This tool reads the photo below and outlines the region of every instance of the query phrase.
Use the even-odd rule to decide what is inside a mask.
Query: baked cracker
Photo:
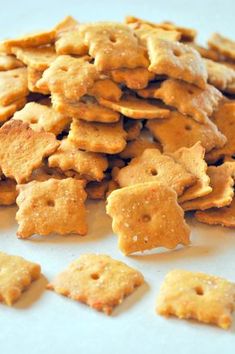
[[[27,69],[25,68],[19,68],[11,70],[8,71],[0,72],[0,104],[5,106],[9,105],[15,101],[20,99],[24,97],[28,94],[27,79]]]
[[[17,196],[16,185],[15,181],[14,181],[10,179],[2,179],[4,180],[0,180],[0,205],[10,205],[15,204],[16,198]]]
[[[221,35],[217,33],[215,33],[209,38],[208,43],[209,47],[217,51],[225,57],[230,60],[235,60],[235,42],[232,40]]]
[[[142,89],[144,88],[149,84],[147,83],[155,78],[155,74],[151,72],[146,68],[140,68],[142,67],[138,68],[130,69],[126,68],[122,68],[110,71],[109,73],[113,80],[116,82],[124,85],[130,89]]]
[[[0,123],[2,123],[6,121],[13,116],[14,113],[18,110],[19,110],[24,107],[24,106],[26,102],[26,98],[24,97],[23,97],[6,106],[0,106]]]

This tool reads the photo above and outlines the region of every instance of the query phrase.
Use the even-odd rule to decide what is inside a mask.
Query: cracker
[[[208,166],[207,173],[210,179],[210,185],[212,188],[212,192],[202,197],[187,201],[181,204],[182,208],[185,210],[204,210],[209,209],[214,207],[219,208],[226,206],[231,204],[233,198],[234,192],[233,188],[234,186],[234,178],[235,164],[232,162],[227,162],[217,167],[215,166]]]
[[[87,184],[85,189],[88,196],[88,199],[97,200],[101,200],[105,199],[106,193],[108,192],[109,184],[109,180],[107,179],[103,179],[103,180],[99,182],[95,181],[92,181]]]
[[[49,88],[47,87],[39,87],[38,84],[39,81],[42,77],[44,71],[38,70],[29,66],[28,65],[27,70],[28,88],[30,92],[40,93],[45,95],[49,95],[50,93]]]
[[[69,31],[73,29],[75,28],[73,27],[77,27],[78,23],[78,21],[74,18],[71,16],[67,16],[61,20],[54,28],[55,30],[58,38],[63,32]]]
[[[201,222],[206,224],[213,225],[220,225],[226,227],[234,228],[235,226],[235,201],[234,197],[231,203],[231,204],[222,208],[212,208],[205,211],[197,211],[195,214],[196,219]]]
[[[114,102],[100,98],[99,103],[104,106],[119,112],[125,116],[134,119],[139,119],[146,118],[144,119],[163,118],[167,118],[170,113],[169,109],[165,107],[165,106],[158,102],[150,102],[146,100],[143,100],[132,95],[124,95],[119,102]]]
[[[31,174],[33,170],[41,165],[43,158],[48,156],[54,152],[58,146],[59,143],[53,134],[44,132],[35,132],[27,124],[17,120],[12,120],[3,125],[0,130],[0,143],[1,147],[0,152],[0,167],[5,176],[14,179],[19,183],[26,181]]]
[[[107,22],[101,23],[87,24],[79,26],[79,31],[84,39],[84,43],[89,47],[89,53],[94,59],[94,63],[98,70],[99,71],[106,71],[121,68],[127,68],[146,67],[148,64],[148,60],[144,48],[139,44],[138,40],[134,35],[130,28],[126,25],[122,24]]]
[[[155,28],[147,24],[142,24],[135,29],[135,33],[140,39],[142,44],[146,45],[147,39],[147,38],[151,36],[153,39],[154,41],[154,38],[159,39],[167,40],[172,41],[176,41],[180,40],[181,36],[181,34],[177,31],[163,30],[165,29],[159,28]]]
[[[121,169],[120,170],[116,179],[120,186],[124,187],[141,183],[148,182],[152,182],[156,181],[169,186],[175,190],[179,196],[182,194],[185,188],[191,186],[196,180],[196,178],[184,168],[184,167],[169,156],[164,155],[157,149],[146,149],[141,155],[135,158],[131,161],[129,165]]]
[[[89,94],[94,96],[98,98],[103,98],[107,100],[118,102],[120,99],[122,95],[122,92],[118,85],[116,83],[109,79],[103,79],[105,80],[100,80],[96,81],[89,91]]]
[[[106,124],[104,123],[98,123],[88,122],[81,120],[76,120],[74,119],[72,123],[68,138],[74,142],[78,148],[88,151],[94,152],[98,152],[110,154],[115,154],[121,152],[125,148],[126,144],[126,133],[122,126],[122,121],[115,123]]]
[[[213,190],[210,186],[210,179],[206,172],[207,170],[207,165],[204,160],[205,154],[205,149],[199,142],[190,148],[186,148],[184,147],[176,151],[170,155],[178,162],[184,166],[188,172],[192,173],[197,179],[196,183],[192,186],[185,190],[184,194],[179,198],[180,203],[190,200],[198,198],[208,194]]]
[[[66,178],[65,174],[61,173],[63,172],[58,169],[55,169],[49,168],[46,164],[42,164],[42,166],[34,170],[29,178],[29,181],[47,181],[47,180],[52,178],[57,179],[62,179]]]
[[[235,285],[224,279],[216,276],[208,275],[204,273],[185,271],[187,270],[172,270],[167,274],[161,287],[157,302],[157,312],[161,315],[168,316],[173,315],[183,319],[194,319],[209,324],[214,324],[224,329],[228,329],[232,323],[232,314],[234,307]]]
[[[57,112],[51,107],[34,102],[29,102],[31,103],[27,103],[23,109],[15,113],[13,119],[22,121],[29,124],[32,129],[37,132],[43,131],[52,133],[57,135],[70,123],[70,119],[61,114]]]
[[[132,89],[142,89],[144,88],[149,84],[147,83],[155,78],[155,74],[150,72],[147,68],[135,68],[133,69],[121,68],[114,70],[110,71],[110,74],[112,78],[115,82],[123,84],[129,88]]]
[[[128,266],[124,263],[113,259],[107,255],[89,254],[80,255],[80,258],[72,262],[67,269],[58,275],[53,282],[48,285],[48,289],[54,290],[57,293],[68,297],[76,301],[82,302],[99,311],[103,311],[105,314],[110,315],[115,307],[123,302],[124,298],[131,293],[144,282],[144,278],[140,272]]]
[[[157,140],[161,143],[163,147],[163,151],[168,153],[173,152],[177,150],[182,147],[191,147],[200,140],[202,145],[206,149],[206,153],[210,151],[214,148],[218,148],[224,146],[227,140],[225,136],[221,133],[213,122],[208,119],[206,124],[201,124],[187,116],[185,116],[177,112],[171,112],[168,119],[162,120],[157,119],[153,120],[147,122],[147,126],[150,131]]]
[[[15,204],[16,198],[17,196],[16,185],[15,181],[14,181],[10,179],[6,179],[4,180],[0,180],[0,205],[10,205]]]
[[[5,106],[9,105],[15,101],[20,99],[24,97],[28,94],[27,79],[27,69],[25,68],[19,68],[11,70],[8,71],[0,72],[0,104]]]
[[[225,57],[229,59],[235,60],[235,42],[217,33],[215,33],[209,38],[208,43],[209,47],[217,51]]]
[[[229,84],[235,82],[235,70],[221,63],[218,63],[208,59],[204,59],[206,66],[208,74],[208,82],[212,85],[223,91],[227,88]]]
[[[7,253],[0,252],[0,267],[1,271],[0,276],[0,301],[4,302],[6,305],[10,306],[19,299],[23,291],[27,289],[33,281],[37,280],[40,276],[41,270],[40,265],[35,263],[30,262],[21,257],[5,254]]]
[[[22,62],[27,66],[31,66],[33,68],[37,70],[44,70],[48,68],[55,59],[56,59],[57,55],[53,46],[48,46],[46,47],[36,47],[26,48],[14,47],[13,46],[12,51],[16,56]]]
[[[26,103],[26,99],[24,97],[6,106],[0,106],[0,123],[2,123],[11,118],[16,111],[24,107],[25,103]]]
[[[80,56],[84,55],[88,53],[88,47],[84,42],[82,37],[78,30],[78,27],[74,27],[76,28],[73,28],[68,31],[64,31],[55,42],[55,48],[57,53],[61,55],[68,55],[66,54],[75,55],[80,55]]]
[[[106,209],[108,214],[112,217],[112,226],[113,230],[119,237],[118,245],[121,251],[126,255],[136,252],[159,247],[174,248],[179,244],[188,245],[190,230],[184,219],[182,210],[177,203],[177,196],[174,190],[165,185],[162,185],[156,182],[142,183],[137,185],[119,189],[111,193],[107,200],[108,202]]]
[[[199,122],[205,123],[207,121],[207,117],[210,116],[217,107],[223,96],[215,87],[210,85],[206,85],[206,88],[203,90],[193,85],[179,80],[173,79],[168,79],[163,81],[160,86],[157,84],[150,85],[150,87],[143,90],[138,91],[138,94],[144,97],[151,97],[160,99],[166,104],[175,107],[181,113],[190,116]],[[182,96],[184,98],[182,101]]]
[[[197,86],[203,89],[206,87],[207,75],[206,67],[201,58],[198,52],[194,49],[188,46],[178,42],[169,41],[163,40],[149,36],[147,39],[147,43],[148,51],[151,63],[149,67],[149,70],[157,74],[166,75],[172,78],[179,79],[188,82]]]
[[[71,178],[67,178],[62,180],[52,178],[43,182],[33,181],[27,184],[17,186],[19,194],[16,200],[19,209],[16,214],[16,220],[18,221],[19,227],[17,232],[18,238],[27,238],[35,234],[46,236],[52,233],[56,233],[63,235],[74,233],[84,235],[87,233],[86,213],[84,203],[86,199],[86,194],[84,190],[84,182],[82,181]]]
[[[121,158],[126,159],[131,159],[137,157],[138,157],[147,149],[159,149],[157,150],[161,151],[161,145],[157,142],[146,139],[142,137],[140,137],[136,139],[128,142],[125,148],[119,155]]]
[[[3,53],[0,53],[0,71],[6,71],[22,67],[23,65],[24,67],[23,63],[12,55],[8,55]]]
[[[137,139],[140,134],[142,127],[142,122],[137,120],[127,119],[124,122],[124,128],[127,133],[127,141],[129,141]]]
[[[108,157],[108,163],[109,169],[118,168],[124,167],[125,165],[125,163],[123,159],[118,156],[110,155]]]
[[[91,152],[82,151],[78,149],[76,145],[71,141],[65,138],[61,143],[61,144],[57,151],[49,157],[48,162],[50,167],[55,167],[59,168],[63,171],[72,170],[76,171],[78,174],[89,180],[94,180],[101,181],[104,177],[104,172],[108,167],[108,162],[106,157],[100,154]]]
[[[198,51],[200,55],[204,58],[206,58],[217,62],[222,60],[220,59],[222,59],[220,54],[216,51],[210,48],[203,47],[194,42],[190,42],[192,43],[186,43],[191,46]]]

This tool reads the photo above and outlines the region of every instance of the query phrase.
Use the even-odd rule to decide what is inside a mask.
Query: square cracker
[[[178,162],[184,166],[188,172],[192,173],[197,179],[196,183],[192,186],[188,188],[184,191],[183,195],[178,198],[181,203],[190,200],[198,198],[204,196],[208,194],[212,191],[210,184],[210,179],[206,172],[207,172],[207,165],[204,159],[205,154],[205,150],[199,141],[198,143],[190,148],[186,148],[184,147],[176,151],[170,155],[172,157]]]
[[[228,59],[230,59],[235,60],[235,42],[217,33],[215,33],[209,38],[208,43],[209,47],[217,51],[221,54]]]
[[[49,289],[53,290],[57,293],[68,297],[74,300],[82,302],[99,311],[102,311],[109,316],[113,311],[114,307],[123,302],[124,298],[131,293],[144,282],[144,278],[140,272],[128,266],[124,263],[113,259],[107,255],[89,254],[80,255],[80,258],[72,262],[67,269],[58,275],[52,283],[48,285]]]
[[[170,113],[169,119],[159,120],[160,119],[152,120],[147,122],[147,126],[150,131],[157,140],[161,143],[163,147],[163,151],[167,153],[175,151],[182,147],[191,147],[200,140],[202,146],[206,149],[206,153],[210,151],[214,148],[219,148],[225,145],[227,140],[225,136],[219,131],[217,127],[213,122],[208,119],[205,124],[201,124],[193,119],[178,112],[175,111]]]
[[[31,174],[33,170],[40,166],[44,157],[47,157],[55,151],[59,144],[54,135],[46,132],[36,132],[31,129],[28,124],[18,120],[10,120],[1,127],[0,132],[0,143],[1,147],[0,152],[0,167],[4,175],[14,179],[19,183],[21,183],[27,180]]]
[[[202,123],[206,123],[207,119],[213,112],[218,106],[223,96],[214,86],[208,85],[203,90],[191,84],[184,82],[180,80],[172,79],[167,79],[161,83],[160,87],[156,84],[150,85],[150,87],[143,90],[138,91],[138,94],[144,97],[151,97],[160,99],[166,104],[174,107],[181,113],[192,117],[197,121]],[[182,101],[182,96],[184,98]]]
[[[142,89],[144,88],[149,84],[147,83],[155,78],[155,74],[150,72],[147,68],[143,68],[138,68],[132,69],[122,68],[110,71],[109,74],[115,82],[123,84],[129,88],[134,90],[135,89]]]
[[[24,106],[26,102],[26,98],[24,97],[20,99],[15,101],[12,103],[6,106],[1,106],[0,104],[0,123],[2,123],[6,121],[13,116],[14,113],[18,110],[24,107]]]
[[[125,255],[158,247],[174,248],[179,244],[188,245],[190,230],[184,219],[184,214],[177,202],[177,196],[174,190],[166,185],[162,185],[156,182],[150,182],[148,183],[143,183],[133,186],[122,188],[112,192],[107,199],[108,203],[106,208],[107,212],[113,219],[112,226],[114,232],[119,236],[118,246]]]
[[[79,31],[89,49],[89,55],[95,59],[94,63],[98,70],[99,71],[106,71],[121,68],[130,68],[145,67],[148,65],[148,61],[146,53],[144,49],[140,44],[137,38],[127,25],[123,24],[108,22],[104,22],[102,23],[87,24],[79,26]]]
[[[207,73],[205,65],[200,56],[198,52],[194,49],[182,43],[171,41],[162,40],[157,38],[147,37],[147,43],[148,51],[151,63],[149,67],[149,70],[159,75],[166,75],[172,78],[179,79],[188,82],[197,86],[203,89],[205,88],[207,79]]]
[[[206,273],[193,272],[182,270],[173,270],[167,274],[161,287],[157,302],[157,312],[161,315],[167,316],[174,315],[182,319],[188,319],[192,318],[205,323],[214,324],[224,329],[229,328],[232,322],[232,313],[234,309],[235,285],[224,279],[219,277],[205,274]]]
[[[56,59],[57,55],[53,46],[48,46],[44,47],[34,47],[26,48],[14,47],[13,46],[12,51],[16,56],[17,58],[27,66],[31,66],[33,68],[37,70],[44,70],[48,68],[52,62]]]
[[[104,172],[108,167],[108,163],[107,158],[103,155],[97,153],[91,152],[82,151],[78,149],[75,143],[68,139],[63,139],[59,148],[56,152],[49,157],[48,162],[50,167],[55,167],[59,168],[63,171],[71,170],[75,171],[80,175],[89,180],[94,180],[101,181],[104,177]]]
[[[9,306],[19,299],[22,293],[32,282],[40,277],[41,269],[39,265],[35,263],[30,262],[21,257],[5,254],[7,253],[0,252],[0,270],[1,268],[0,277],[0,300]]]
[[[88,122],[74,119],[71,125],[71,128],[68,136],[69,140],[73,141],[79,149],[93,152],[97,152],[111,154],[116,154],[120,152],[125,148],[126,144],[126,132],[124,131],[122,121],[115,123],[109,123],[111,124]]]
[[[212,188],[212,192],[202,197],[187,201],[181,204],[182,208],[185,210],[205,210],[214,207],[220,208],[231,204],[233,198],[234,192],[234,184],[235,162],[227,162],[217,167],[215,166],[208,166],[207,173],[210,179],[210,185]]]
[[[0,205],[10,205],[15,204],[16,198],[17,196],[16,185],[15,181],[14,181],[10,179],[5,179],[1,180],[0,178]]]
[[[15,113],[13,119],[22,121],[29,124],[32,129],[37,132],[43,131],[52,133],[58,135],[64,128],[68,126],[70,122],[70,118],[67,117],[57,112],[51,107],[46,106],[36,102],[28,102],[23,109]]]
[[[63,235],[74,233],[84,235],[87,233],[86,213],[84,203],[86,199],[86,194],[84,190],[84,181],[68,178],[61,180],[52,178],[42,182],[34,181],[17,187],[19,194],[16,200],[19,210],[17,211],[16,218],[19,224],[17,234],[19,238],[27,238],[35,234],[46,236],[52,233],[56,233]]]
[[[27,69],[25,68],[19,68],[11,70],[8,71],[0,72],[0,104],[5,106],[9,105],[15,101],[20,99],[24,97],[28,94],[27,77]]]
[[[3,53],[0,53],[0,71],[6,71],[18,68],[24,66],[23,63],[12,55],[8,55]]]
[[[214,62],[213,60],[205,59],[204,60],[206,66],[208,74],[208,82],[212,85],[216,87],[220,90],[225,91],[229,85],[230,84],[235,82],[235,70],[221,63]]]
[[[146,149],[141,155],[135,158],[131,161],[129,165],[121,169],[118,174],[116,180],[122,188],[124,187],[146,182],[159,182],[167,185],[174,189],[178,195],[182,194],[185,188],[190,186],[197,181],[196,180],[195,176],[190,173],[186,170],[184,166],[175,161],[172,157],[164,155],[157,149]]]

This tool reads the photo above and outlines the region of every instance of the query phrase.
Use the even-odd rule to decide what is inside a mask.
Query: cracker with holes
[[[199,141],[198,143],[190,148],[186,148],[184,147],[176,151],[170,155],[178,162],[182,164],[185,168],[197,178],[196,183],[192,186],[186,189],[182,196],[179,199],[180,203],[190,200],[198,198],[204,196],[208,194],[212,191],[210,184],[210,179],[207,173],[207,165],[204,159],[205,154],[205,150]]]
[[[217,107],[222,98],[222,94],[214,86],[208,85],[203,90],[191,84],[184,82],[180,80],[172,79],[166,79],[158,88],[158,85],[152,86],[137,93],[146,97],[151,97],[160,99],[166,104],[174,107],[181,113],[190,116],[199,122],[203,123],[207,123],[207,117],[210,116]]]
[[[12,55],[8,55],[3,53],[0,53],[0,71],[6,71],[18,68],[24,66],[23,63]]]
[[[106,209],[108,214],[112,217],[112,227],[114,232],[118,235],[119,239],[118,244],[121,251],[127,255],[135,252],[142,251],[158,247],[163,247],[173,249],[179,244],[188,245],[190,232],[189,228],[184,219],[183,211],[177,203],[177,195],[174,190],[166,185],[162,185],[157,182],[150,182],[148,183],[142,183],[137,185],[119,189],[113,192],[109,195]]]
[[[192,272],[184,270],[171,270],[166,276],[160,290],[157,300],[156,308],[158,313],[161,315],[166,316],[174,315],[182,319],[194,319],[209,324],[214,324],[224,329],[228,329],[232,323],[232,314],[234,307],[235,285],[232,283],[222,278],[197,272]]]
[[[68,139],[64,139],[56,152],[50,156],[48,162],[50,167],[59,168],[63,171],[74,170],[80,175],[89,180],[94,180],[101,181],[104,177],[104,172],[108,166],[108,162],[106,157],[100,154],[92,152],[83,151],[79,150],[75,143]]]
[[[11,103],[24,97],[28,94],[27,77],[27,69],[25,68],[18,68],[16,69],[10,70],[8,71],[0,72],[0,104],[4,106],[10,105]]]
[[[39,81],[42,77],[44,71],[35,69],[35,68],[28,66],[27,68],[27,72],[28,88],[30,92],[40,93],[45,95],[49,95],[50,93],[50,92],[48,87],[39,87],[38,84]]]
[[[208,166],[207,173],[210,179],[210,185],[212,189],[212,192],[202,197],[187,201],[181,204],[182,208],[185,210],[204,210],[209,209],[214,207],[219,208],[226,206],[231,204],[233,198],[234,192],[234,176],[235,166],[234,162],[227,162],[217,167],[215,166]]]
[[[152,182],[156,181],[169,186],[175,190],[179,196],[181,195],[186,187],[193,185],[196,181],[195,176],[188,172],[184,167],[169,156],[164,155],[157,149],[146,149],[140,156],[135,158],[131,161],[129,165],[121,169],[118,174],[116,179],[120,186],[124,187],[146,182]]]
[[[124,85],[130,89],[142,89],[144,88],[149,84],[147,83],[155,78],[155,74],[151,72],[146,68],[143,68],[139,67],[141,68],[136,68],[132,69],[122,68],[110,71],[109,75],[110,75],[115,82],[119,83]]]
[[[203,211],[197,211],[195,214],[196,219],[201,222],[210,225],[220,225],[225,227],[234,228],[235,226],[235,201],[234,197],[231,203],[231,204],[222,208],[213,208]]]
[[[24,97],[17,100],[6,106],[1,106],[0,104],[0,123],[2,123],[6,121],[13,116],[14,113],[18,110],[19,110],[24,107],[24,106],[26,102],[26,98]]]
[[[208,43],[209,47],[215,50],[221,54],[225,57],[230,60],[235,60],[235,42],[232,40],[221,35],[217,33],[215,33],[209,38]]]
[[[197,86],[203,89],[206,87],[207,75],[206,67],[199,54],[196,50],[182,43],[172,41],[162,40],[151,36],[147,38],[147,43],[148,51],[150,59],[150,63],[149,70],[159,75],[166,75],[172,78],[179,79],[188,82]]]
[[[46,47],[26,48],[14,47],[13,46],[12,51],[16,56],[17,58],[27,66],[29,66],[37,70],[44,70],[48,68],[55,59],[56,59],[57,55],[53,46],[49,47],[48,46]]]
[[[89,90],[89,95],[94,96],[98,98],[103,98],[110,101],[118,102],[120,99],[122,95],[122,91],[116,83],[109,79],[104,79],[102,80],[97,80],[94,84]]]
[[[126,159],[131,159],[137,157],[138,157],[147,149],[159,149],[157,150],[161,151],[161,146],[158,142],[149,140],[142,137],[140,137],[136,139],[128,142],[125,148],[119,155],[121,158]]]
[[[29,177],[31,175],[32,171],[41,165],[43,158],[48,156],[56,150],[59,144],[54,135],[46,132],[36,132],[31,129],[28,124],[18,120],[11,120],[3,125],[0,130],[0,143],[1,147],[0,152],[0,168],[5,176],[14,179],[19,183],[25,182]]]
[[[147,122],[147,126],[150,131],[157,140],[161,143],[163,147],[163,151],[167,153],[175,151],[182,147],[192,147],[196,142],[200,141],[202,145],[206,150],[208,152],[215,148],[219,148],[224,146],[227,140],[225,136],[219,131],[217,127],[213,122],[208,119],[205,124],[201,124],[193,119],[178,112],[175,111],[170,113],[169,119],[161,120],[157,119],[153,120]]]
[[[79,32],[84,40],[84,43],[89,47],[89,55],[94,58],[94,63],[98,70],[99,71],[106,71],[121,68],[129,68],[131,69],[139,67],[146,67],[148,64],[147,56],[143,47],[139,44],[138,40],[134,35],[130,28],[126,25],[122,24],[107,22],[102,23],[86,24],[79,26]]]
[[[57,276],[52,283],[48,284],[48,289],[53,290],[57,293],[68,297],[76,301],[79,301],[88,305],[92,308],[110,315],[115,307],[123,302],[124,298],[132,293],[135,289],[143,284],[144,278],[140,272],[120,261],[113,259],[109,255],[93,254],[82,254],[80,258],[72,262],[67,269],[58,275]]]
[[[15,181],[14,181],[10,179],[5,179],[1,180],[0,178],[0,205],[10,205],[15,204],[16,198],[17,196],[16,185]]]
[[[226,91],[226,89],[229,85],[230,84],[235,82],[235,70],[221,63],[214,62],[213,60],[205,59],[204,60],[206,66],[208,74],[208,82],[212,85],[218,88],[219,90]]]
[[[119,112],[125,116],[134,119],[144,119],[163,118],[167,118],[171,111],[160,102],[150,102],[146,100],[141,99],[131,95],[123,95],[119,102],[115,102],[111,101],[101,98],[99,99],[99,103],[104,106]]]
[[[142,127],[143,126],[141,121],[129,119],[125,119],[124,122],[124,128],[127,133],[127,141],[131,141],[136,139],[139,137]]]
[[[39,264],[33,263],[21,257],[7,254],[0,251],[0,270],[1,268],[0,277],[0,302],[2,302],[9,306],[10,306],[20,298],[23,292],[29,287],[31,283],[39,278],[41,273],[41,269]]]
[[[37,181],[33,181],[27,184],[18,185],[19,194],[16,200],[19,209],[17,212],[16,216],[19,226],[17,233],[19,238],[27,238],[35,234],[46,236],[52,233],[57,233],[61,235],[74,234],[84,235],[87,233],[86,212],[84,204],[86,198],[86,194],[84,190],[84,181],[68,178],[61,180],[52,178],[42,182]]]
[[[31,103],[27,103],[23,109],[15,113],[13,119],[22,121],[29,124],[32,129],[37,132],[43,131],[53,133],[57,136],[67,126],[71,123],[69,118],[57,112],[51,107],[34,102],[29,102]]]
[[[126,132],[124,131],[122,121],[115,123],[106,124],[104,123],[99,123],[87,122],[82,120],[78,120],[74,119],[72,123],[68,138],[75,143],[76,146],[80,149],[93,152],[97,152],[111,154],[116,154],[120,152],[125,148],[126,144]]]

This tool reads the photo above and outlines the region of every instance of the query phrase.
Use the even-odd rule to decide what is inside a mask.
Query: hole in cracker
[[[185,130],[191,131],[192,129],[193,128],[189,125],[185,125]]]
[[[175,48],[174,50],[173,48],[173,52],[176,57],[180,57],[181,55],[181,51],[179,49]]]
[[[143,215],[142,218],[143,222],[149,222],[151,219],[151,217],[147,214]]]
[[[32,124],[36,124],[38,121],[36,120],[38,119],[34,117],[30,119],[30,123]]]
[[[200,286],[198,286],[194,288],[195,291],[197,295],[201,296],[204,295],[204,291],[202,287]]]
[[[63,66],[60,68],[61,71],[68,72],[69,69],[67,67]]]
[[[93,280],[98,280],[100,277],[101,276],[97,273],[93,273],[90,275]]]
[[[109,39],[112,43],[116,43],[117,39],[116,39],[115,35],[111,34],[109,38]]]
[[[190,94],[194,94],[194,91],[192,89],[188,89],[188,93]]]
[[[19,78],[19,75],[14,75],[13,78]]]
[[[157,176],[158,173],[156,169],[154,168],[153,167],[150,171],[150,174],[153,176]]]
[[[47,202],[47,206],[54,207],[55,205],[54,201],[52,200],[48,200]]]

